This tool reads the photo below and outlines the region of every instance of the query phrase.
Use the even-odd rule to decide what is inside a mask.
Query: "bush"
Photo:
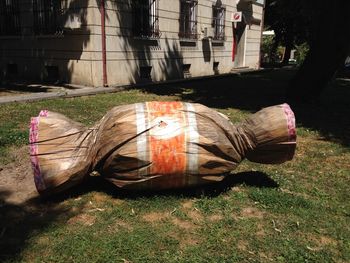
[[[296,50],[295,57],[298,65],[301,65],[304,61],[308,52],[309,52],[309,46],[306,42],[299,45],[296,45]]]

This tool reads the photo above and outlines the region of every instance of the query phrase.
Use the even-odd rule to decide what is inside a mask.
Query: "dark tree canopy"
[[[344,65],[344,62],[349,53],[350,41],[350,0],[344,0],[320,1],[313,0],[309,1],[301,0],[267,0],[265,24],[270,28],[274,30],[276,35],[275,40],[284,45],[287,51],[291,49],[293,45],[302,42],[306,42],[311,46],[304,62],[299,69],[288,90],[287,95],[288,100],[295,102],[308,101],[318,97],[324,88],[332,78],[337,71]],[[283,62],[288,61],[288,55]]]
[[[309,2],[300,0],[267,0],[266,4],[265,23],[269,29],[274,30],[275,34],[274,49],[273,47],[274,52],[279,44],[280,44],[286,47],[285,55],[283,58],[282,64],[287,64],[290,57],[290,52],[296,44],[300,44],[306,42],[310,39],[311,26],[311,18],[310,13],[312,10]]]

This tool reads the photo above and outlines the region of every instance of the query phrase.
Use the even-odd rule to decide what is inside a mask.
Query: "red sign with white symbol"
[[[242,20],[242,12],[236,12],[232,13],[232,22],[241,22]]]

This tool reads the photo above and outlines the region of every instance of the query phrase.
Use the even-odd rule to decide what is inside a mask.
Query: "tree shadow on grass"
[[[10,193],[1,190],[0,195],[0,261],[3,262],[7,260],[11,261],[21,261],[20,252],[30,243],[29,238],[42,230],[48,227],[59,218],[68,218],[72,216],[72,212],[62,207],[55,203],[46,203],[38,202],[38,200],[30,200],[21,204],[8,203],[4,201]]]
[[[185,82],[155,85],[143,88],[147,92],[159,95],[174,95],[179,96],[181,100],[200,103],[213,108],[224,109],[233,108],[251,112],[252,113],[257,111],[264,107],[289,102],[285,100],[286,89],[289,83],[296,71],[295,69],[280,69],[262,72],[237,75],[221,76],[217,78],[205,79],[198,79]],[[297,127],[301,127],[317,131],[327,140],[334,141],[347,147],[350,147],[350,107],[350,81],[340,80],[335,80],[329,85],[320,98],[315,98],[314,102],[306,104],[291,105],[296,117]]]
[[[72,217],[80,213],[83,207],[75,207],[74,210],[67,206],[61,205],[61,202],[68,199],[78,197],[86,193],[93,192],[102,192],[107,194],[113,198],[126,199],[135,199],[147,197],[160,196],[201,197],[215,197],[229,190],[234,186],[242,184],[257,187],[278,187],[278,184],[267,175],[260,172],[243,172],[229,175],[220,182],[196,187],[173,190],[151,191],[139,191],[121,190],[106,180],[102,176],[88,177],[82,184],[60,194],[47,198],[35,197],[21,204],[14,204],[4,201],[10,193],[3,191],[0,192],[0,261],[4,261],[8,260],[13,261],[21,261],[21,252],[30,242],[30,238],[53,225],[56,222],[66,222]]]
[[[199,186],[175,189],[157,190],[127,190],[121,189],[106,180],[101,176],[96,176],[87,178],[84,183],[73,188],[63,193],[58,194],[41,200],[45,202],[61,202],[69,198],[74,198],[93,191],[106,193],[114,198],[125,199],[135,199],[143,197],[162,196],[172,196],[195,197],[207,196],[208,197],[214,197],[226,192],[235,186],[244,184],[244,185],[263,188],[265,187],[272,188],[277,188],[278,184],[266,174],[261,172],[255,172],[252,171],[248,172],[242,172],[235,174],[229,174],[221,181]]]

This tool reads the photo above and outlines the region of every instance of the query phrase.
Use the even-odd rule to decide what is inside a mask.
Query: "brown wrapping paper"
[[[146,102],[112,108],[93,128],[88,128],[67,118],[60,114],[48,111],[41,111],[38,117],[32,117],[30,131],[30,150],[35,182],[39,193],[56,193],[77,184],[95,170],[118,187],[133,189],[158,189],[175,188],[207,183],[221,180],[245,158],[258,163],[282,163],[293,158],[296,145],[295,118],[293,112],[287,104],[278,105],[266,108],[252,115],[240,124],[233,125],[226,116],[202,105],[182,102]]]

